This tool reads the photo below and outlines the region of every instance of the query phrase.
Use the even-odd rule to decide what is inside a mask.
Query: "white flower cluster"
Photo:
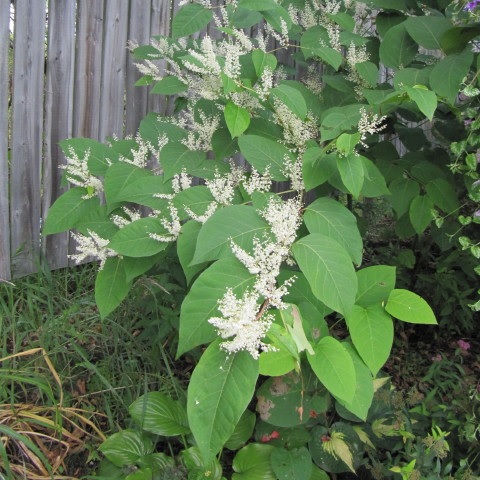
[[[142,168],[146,167],[152,154],[157,160],[161,157],[160,156],[161,149],[167,144],[169,140],[166,134],[159,135],[156,148],[152,143],[143,139],[138,133],[135,139],[138,148],[131,149],[132,159],[122,156],[118,157],[120,161]]]
[[[284,168],[283,173],[290,181],[292,190],[299,192],[305,189],[305,185],[303,180],[303,176],[302,165],[303,167],[302,154],[297,157],[291,158],[287,155],[285,155],[284,160]]]
[[[357,88],[355,88],[356,93],[360,98],[362,95],[361,88],[368,87],[368,83],[361,77],[356,68],[357,64],[365,62],[369,60],[369,55],[366,49],[366,45],[357,46],[352,42],[349,47],[347,51],[346,57],[346,61],[349,72],[346,78],[352,82],[357,84]]]
[[[253,168],[249,177],[243,180],[242,184],[246,192],[251,196],[255,191],[262,192],[269,192],[272,184],[272,179],[269,172],[269,168],[268,167],[263,175]]]
[[[103,185],[100,179],[91,174],[88,168],[88,161],[90,154],[90,149],[85,150],[85,155],[83,159],[79,158],[74,149],[70,147],[66,156],[67,161],[67,165],[61,165],[60,168],[65,170],[65,178],[73,185],[86,188],[88,193],[81,198],[86,199],[96,196],[103,191]]]
[[[220,123],[220,118],[218,115],[208,116],[202,111],[199,112],[200,121],[195,120],[192,110],[188,109],[184,114],[184,117],[176,122],[182,128],[188,127],[187,138],[182,140],[182,143],[190,150],[195,150],[208,151],[212,149],[212,136],[219,127]]]
[[[184,166],[180,174],[175,174],[172,180],[172,188],[175,194],[179,193],[191,187],[193,178],[187,174],[185,167]]]
[[[239,300],[233,293],[230,288],[219,302],[219,310],[224,317],[213,317],[208,321],[219,330],[219,334],[224,340],[231,337],[235,338],[221,344],[222,348],[231,353],[243,350],[248,351],[254,358],[258,358],[259,350],[265,351],[270,347],[261,342],[272,321],[271,315],[267,314],[268,307],[285,308],[282,298],[288,293],[288,288],[294,280],[293,278],[280,286],[276,285],[282,263],[289,260],[291,244],[296,240],[296,232],[301,222],[300,210],[301,202],[299,198],[283,201],[278,198],[271,198],[265,210],[260,212],[269,224],[274,239],[267,237],[262,240],[254,239],[253,253],[249,254],[232,240],[231,247],[234,254],[250,273],[256,275],[255,283],[252,290],[247,290]],[[260,307],[260,299],[264,301]]]
[[[368,146],[365,142],[367,134],[371,134],[380,133],[386,128],[386,124],[383,123],[387,116],[380,116],[376,114],[371,113],[367,113],[366,109],[363,106],[360,110],[361,116],[357,127],[358,131],[361,135],[360,143],[363,147],[368,148]]]
[[[151,232],[148,233],[149,237],[160,242],[172,242],[176,241],[180,233],[181,225],[177,210],[173,203],[169,202],[169,212],[170,220],[164,217],[159,219],[161,223],[168,233],[164,234],[151,233]]]
[[[218,331],[221,338],[226,339],[233,337],[233,339],[221,343],[221,347],[226,351],[230,353],[235,353],[241,350],[246,350],[255,358],[259,358],[259,350],[267,351],[270,347],[262,342],[262,338],[264,337],[273,321],[273,316],[268,314],[257,317],[259,295],[254,292],[246,291],[241,299],[237,298],[231,289],[228,288],[222,299],[219,300],[218,308],[223,317],[213,317],[208,320]]]
[[[115,214],[110,217],[113,222],[117,227],[122,228],[131,223],[142,218],[140,212],[130,209],[123,205],[122,209],[125,215],[126,216],[120,216],[122,215]]]
[[[103,239],[95,231],[88,230],[88,236],[73,232],[71,232],[71,236],[75,240],[77,253],[68,256],[70,258],[79,263],[90,257],[100,260],[100,271],[104,267],[106,260],[110,257],[118,256],[118,253],[108,248],[109,240]]]

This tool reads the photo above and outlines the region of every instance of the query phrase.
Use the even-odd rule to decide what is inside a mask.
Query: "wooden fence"
[[[172,13],[177,8],[178,0],[14,0],[0,0],[0,282],[36,271],[40,257],[53,269],[68,265],[68,255],[74,247],[67,233],[41,239],[41,223],[50,205],[62,191],[59,167],[65,160],[58,146],[60,140],[72,137],[86,137],[102,140],[111,135],[134,134],[147,111],[163,112],[159,96],[149,96],[146,88],[133,87],[138,75],[127,47],[127,40],[146,44],[153,35],[168,34]]]

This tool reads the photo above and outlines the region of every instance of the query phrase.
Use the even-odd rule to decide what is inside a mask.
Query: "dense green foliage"
[[[185,3],[173,19],[172,36],[133,49],[134,56],[143,61],[141,85],[153,84],[152,93],[175,97],[175,112],[167,118],[151,113],[142,122],[136,139],[112,139],[106,145],[87,139],[68,139],[61,145],[69,160],[64,176],[75,186],[54,203],[44,226],[47,235],[75,228],[79,261],[93,254],[101,261],[94,294],[101,314],[105,318],[126,298],[135,279],[176,255],[183,271],[184,294],[179,317],[177,358],[190,351],[198,361],[189,383],[186,406],[154,391],[133,403],[130,412],[137,428],[116,433],[102,445],[104,478],[169,478],[188,470],[188,478],[223,478],[219,456],[225,447],[237,452],[233,460],[233,479],[328,478],[327,473],[354,472],[377,446],[393,453],[397,447],[383,437],[411,438],[412,431],[399,425],[398,410],[385,399],[389,383],[380,372],[390,353],[397,321],[425,325],[438,322],[420,287],[429,280],[421,252],[429,252],[443,261],[447,274],[458,258],[475,288],[474,258],[480,257],[474,229],[478,223],[479,177],[477,170],[478,128],[478,55],[472,44],[480,34],[474,11],[464,10],[462,3],[437,0],[421,6],[416,1],[322,2],[303,0],[238,0],[215,8],[207,1]],[[442,464],[447,450],[420,449],[382,467],[372,460],[383,476],[398,472],[405,478],[447,478],[451,471],[460,475],[469,468],[469,451],[462,465]],[[151,435],[182,437],[181,469],[171,456],[157,452]],[[394,232],[383,251],[372,239],[384,220]],[[447,435],[437,424],[431,431],[432,442],[442,443]],[[208,26],[219,34],[194,40],[189,37]],[[463,284],[449,280],[444,283],[461,299]],[[281,63],[283,50],[295,61],[296,69]],[[254,398],[259,416],[257,424],[248,408]],[[251,39],[242,30],[255,26],[258,33]],[[451,310],[437,312],[444,323],[448,323]],[[166,63],[165,74],[155,65],[158,59]],[[238,166],[239,155],[245,160],[245,167]]]

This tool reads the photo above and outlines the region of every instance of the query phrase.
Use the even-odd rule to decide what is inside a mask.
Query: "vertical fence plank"
[[[74,84],[74,105],[73,136],[99,139],[101,77],[102,65],[103,21],[104,0],[77,0],[78,17],[76,39],[75,77]]]
[[[49,207],[58,196],[65,191],[66,187],[60,187],[61,173],[59,169],[59,165],[65,164],[65,159],[59,147],[58,142],[72,136],[73,104],[73,94],[75,19],[76,9],[75,2],[64,2],[64,0],[50,0],[48,14],[48,42],[46,72],[44,149],[42,217],[45,218]],[[68,244],[68,232],[47,237],[43,245],[49,267],[54,269],[63,267],[67,265]]]
[[[8,67],[10,43],[9,32],[10,0],[0,0],[0,226],[0,281],[10,279],[10,241],[8,187],[8,136],[9,132],[8,123],[8,110],[9,84]]]
[[[128,11],[129,0],[106,0],[104,15],[104,33],[102,79],[100,121],[100,140],[104,141],[106,137],[114,135],[122,137],[124,133],[124,117],[125,107],[124,103],[127,49]]]
[[[174,4],[178,4],[178,1],[174,0],[152,0],[151,27],[151,36],[158,35],[170,35],[171,16]],[[148,100],[149,104],[148,107],[149,111],[152,111],[160,113],[164,115],[169,111],[173,110],[172,108],[168,108],[167,102],[164,96],[158,95],[150,95]],[[159,65],[161,69],[166,67],[163,61]]]
[[[141,120],[147,113],[148,99],[148,89],[144,87],[135,87],[135,83],[141,76],[134,64],[135,63],[132,53],[128,52],[126,68],[126,109],[125,132],[128,135],[135,135]],[[150,40],[151,0],[131,0],[130,5],[130,14],[128,36],[128,40],[139,45],[148,44]]]
[[[16,0],[15,5],[14,73],[13,86],[12,156],[10,192],[11,210],[11,249],[14,254],[12,265],[15,275],[19,276],[33,272],[39,259],[40,247],[39,243],[41,208],[40,171],[42,153],[44,73],[46,8],[45,1],[33,0]]]

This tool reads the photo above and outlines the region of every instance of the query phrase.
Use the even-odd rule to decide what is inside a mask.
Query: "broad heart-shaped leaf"
[[[125,162],[119,162],[110,166],[106,172],[104,182],[105,196],[109,212],[111,212],[121,204],[123,197],[123,190],[129,186],[132,183],[142,178],[146,178],[154,176],[152,172],[143,168],[138,167]]]
[[[385,66],[397,69],[403,67],[407,67],[415,57],[418,51],[418,45],[409,35],[405,26],[405,22],[404,22],[389,29],[382,40],[379,51],[380,60]]]
[[[250,115],[247,109],[240,107],[231,101],[228,101],[225,107],[224,111],[224,115],[227,126],[232,138],[237,137],[243,133],[248,127],[250,122]]]
[[[430,83],[431,87],[439,97],[445,97],[453,105],[458,94],[460,85],[463,79],[467,75],[473,60],[473,53],[469,46],[462,52],[449,55],[444,58],[434,66],[430,75]]]
[[[147,217],[135,221],[127,225],[118,231],[112,238],[108,246],[120,254],[132,257],[146,257],[151,256],[163,250],[168,246],[168,242],[159,241],[151,238],[151,234],[168,234],[160,222],[159,218]]]
[[[192,375],[189,383],[188,392],[187,410],[189,423],[193,435],[205,461],[217,454],[234,432],[235,427],[252,398],[258,376],[258,362],[249,353],[242,351],[232,354],[228,354],[219,347],[220,339],[211,344],[203,354]]]
[[[205,158],[205,152],[199,151],[191,150],[180,142],[176,142],[174,143],[169,143],[162,148],[161,155],[161,163],[163,168],[164,180],[169,180],[176,174],[180,174],[184,167],[189,174],[189,170],[200,167]]]
[[[372,161],[363,156],[360,156],[363,164],[364,170],[364,180],[361,192],[363,196],[368,197],[377,197],[383,195],[390,195],[390,191],[388,189],[386,185],[385,178],[378,168]]]
[[[277,65],[277,58],[272,54],[267,53],[260,49],[254,49],[252,52],[252,61],[254,65],[257,76],[260,78],[265,68],[267,67],[273,72]]]
[[[404,87],[412,87],[416,85],[422,85],[429,86],[429,78],[432,67],[425,67],[423,68],[405,68],[397,71],[393,79],[395,90],[400,90]]]
[[[335,240],[342,245],[349,254],[354,262],[359,265],[362,259],[363,244],[361,236],[357,226],[357,222],[355,217],[348,209],[338,202],[328,197],[322,197],[309,204],[305,211],[304,220],[306,225],[310,233],[319,233],[327,236]]]
[[[333,139],[345,131],[358,124],[360,117],[360,110],[362,106],[361,104],[351,104],[343,106],[330,108],[323,113],[320,129],[321,137],[322,141],[325,141]]]
[[[195,254],[191,264],[195,264],[203,262],[233,255],[230,244],[231,240],[244,249],[250,249],[253,244],[253,239],[255,236],[259,238],[269,229],[269,225],[257,212],[253,207],[244,205],[232,205],[217,210],[204,224],[199,234]]]
[[[273,471],[271,465],[271,457],[274,447],[270,445],[255,443],[250,443],[237,452],[232,465],[234,472],[232,476],[232,480],[277,480],[277,477]]]
[[[173,95],[184,91],[189,87],[175,76],[166,76],[156,83],[152,89],[150,93],[154,94]]]
[[[247,160],[255,169],[261,173],[265,173],[268,168],[270,174],[273,179],[277,181],[282,181],[286,180],[284,173],[285,157],[291,158],[291,154],[285,146],[272,139],[256,135],[242,135],[238,140],[240,150]]]
[[[383,302],[386,302],[390,293],[395,288],[396,274],[396,268],[391,266],[379,265],[377,266],[370,266],[356,272],[358,281],[358,289],[356,301],[356,305],[367,307],[375,305],[379,305]]]
[[[194,276],[205,268],[205,264],[198,264],[190,266],[190,263],[193,258],[197,241],[198,234],[202,226],[200,223],[191,220],[183,224],[177,242],[177,251],[178,257],[188,284],[190,283]]]
[[[246,409],[245,411],[237,424],[233,433],[225,444],[225,448],[233,451],[237,450],[246,443],[252,436],[256,421],[256,415],[252,412]]]
[[[435,93],[429,90],[425,87],[420,85],[416,85],[413,87],[407,87],[406,90],[411,100],[416,103],[420,111],[430,120],[432,120],[435,111],[437,107],[437,97]]]
[[[144,456],[150,454],[153,450],[153,445],[152,440],[140,432],[135,430],[123,430],[110,436],[100,445],[99,449],[105,456],[108,460],[118,467],[130,466],[135,464]]]
[[[324,154],[322,150],[318,147],[311,147],[306,150],[302,157],[302,173],[306,190],[310,190],[326,182],[336,170],[336,156],[331,154]]]
[[[381,305],[376,305],[364,308],[355,304],[346,318],[352,341],[356,349],[365,363],[369,368],[373,375],[376,375],[383,366],[389,356],[393,342],[393,323],[391,317],[385,311]]]
[[[394,289],[390,294],[387,302],[385,308],[388,313],[394,317],[405,322],[419,324],[436,324],[437,322],[434,314],[431,308],[423,298],[411,291],[402,289]]]
[[[191,287],[181,306],[179,340],[177,357],[196,346],[209,342],[216,338],[215,328],[207,322],[210,318],[218,315],[218,300],[222,298],[227,288],[231,288],[237,297],[242,296],[245,290],[253,286],[255,279],[255,275],[250,274],[246,268],[235,258],[218,260],[200,274]]]
[[[361,420],[366,421],[367,417],[373,398],[374,394],[373,379],[369,369],[361,359],[353,346],[348,342],[341,343],[350,355],[354,364],[356,380],[356,385],[354,397],[349,403],[337,398],[337,402]]]
[[[296,89],[288,85],[284,84],[280,84],[280,85],[270,90],[270,94],[275,97],[288,107],[288,109],[301,119],[304,120],[307,115],[307,105],[304,98],[300,92]]]
[[[117,201],[133,203],[150,207],[156,210],[162,210],[166,208],[168,204],[168,200],[155,197],[156,194],[169,194],[174,193],[170,182],[164,182],[163,176],[157,175],[149,177],[142,177],[129,183],[117,194]]]
[[[245,8],[256,11],[264,11],[274,9],[276,8],[277,4],[274,0],[240,0],[239,7]]]
[[[452,23],[443,16],[428,16],[424,16],[408,17],[404,24],[406,29],[409,34],[418,44],[427,49],[433,50],[442,49],[440,41],[444,33],[453,27]]]
[[[438,207],[447,213],[451,213],[458,209],[460,205],[459,204],[458,198],[451,183],[441,178],[436,178],[428,183],[425,188],[428,196],[433,202]]]
[[[135,423],[144,430],[158,435],[169,436],[174,436],[188,433],[190,430],[188,424],[187,414],[183,406],[177,401],[159,392],[153,391],[141,396],[130,405],[129,412]]]
[[[351,357],[341,342],[329,336],[321,339],[314,347],[315,355],[310,355],[307,351],[307,358],[315,374],[322,383],[334,396],[347,402],[351,402],[355,394],[356,384],[355,368]]]
[[[187,36],[203,29],[211,20],[213,16],[211,9],[209,9],[197,3],[188,3],[181,8],[176,14],[173,19],[172,26],[172,34],[175,38]]]
[[[81,198],[87,196],[87,190],[82,187],[74,187],[62,194],[50,208],[43,229],[43,234],[48,235],[65,231],[75,227],[91,210],[99,205],[99,201],[97,197],[87,199]]]
[[[315,233],[306,236],[293,244],[292,248],[295,259],[308,281],[315,296],[326,305],[336,311],[346,315],[354,304],[357,288],[357,279],[350,256],[338,242],[327,236]]]
[[[402,217],[406,212],[408,212],[411,201],[420,193],[420,187],[417,181],[408,179],[398,178],[389,183],[389,189],[391,193],[391,197],[389,199],[396,213],[398,218]]]
[[[353,153],[345,157],[339,156],[338,155],[336,161],[338,170],[343,183],[349,192],[357,199],[360,195],[364,180],[364,169],[362,160],[356,155]]]
[[[272,468],[278,478],[292,480],[307,480],[310,478],[312,471],[312,460],[309,452],[307,448],[303,447],[291,450],[283,448],[278,447],[272,452],[271,461]]]
[[[424,195],[417,195],[412,201],[409,208],[409,217],[412,224],[417,234],[421,235],[428,226],[433,218],[432,211],[434,206],[432,200],[428,196]]]
[[[131,282],[127,282],[126,277],[123,260],[118,257],[111,257],[106,260],[104,267],[98,272],[95,283],[95,298],[101,317],[104,318],[118,306],[128,294],[131,286]]]

